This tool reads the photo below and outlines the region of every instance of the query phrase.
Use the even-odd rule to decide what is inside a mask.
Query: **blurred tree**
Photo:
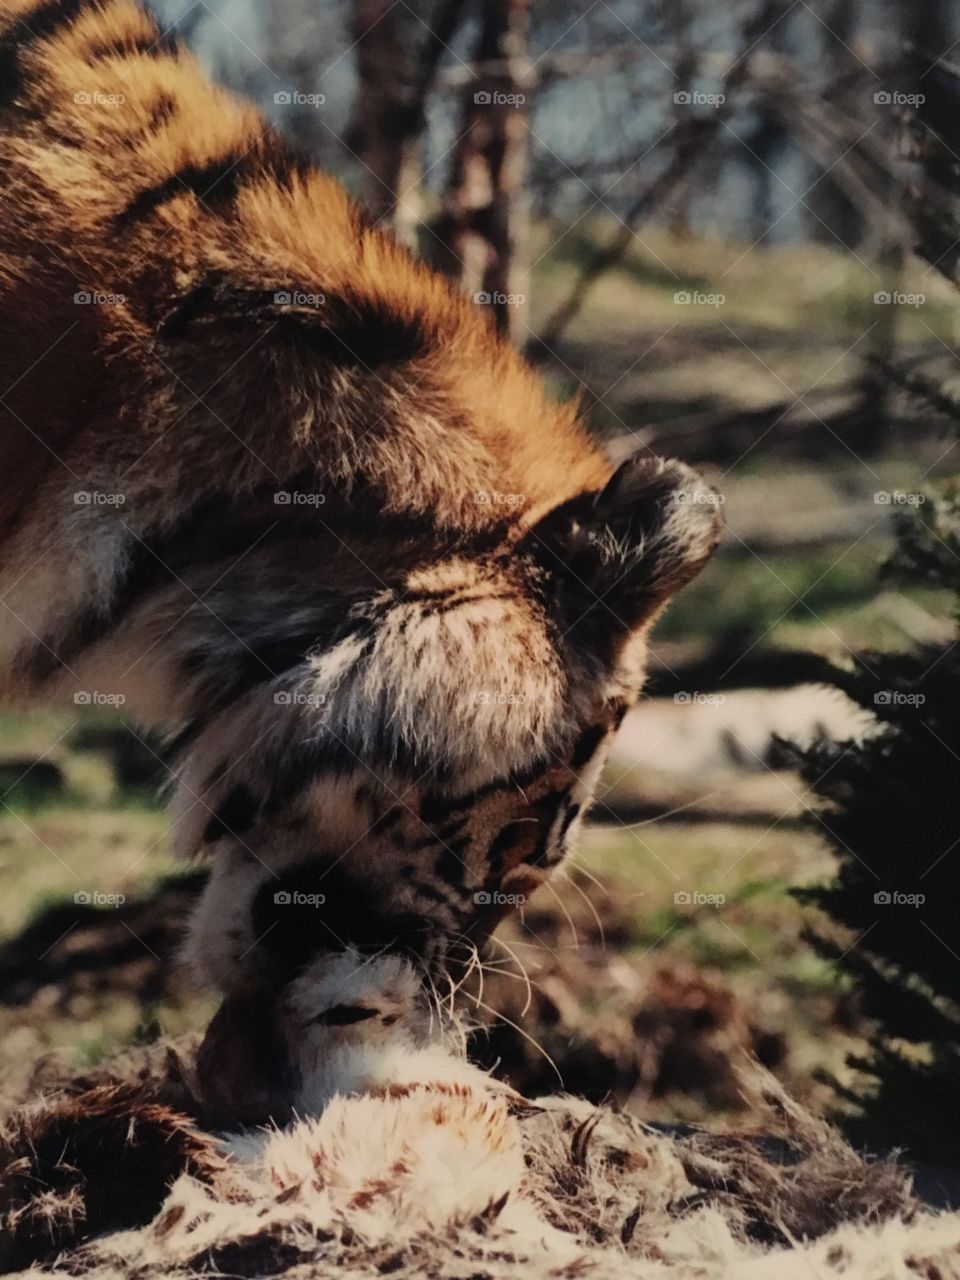
[[[414,47],[409,30],[412,20],[410,11],[390,0],[354,0],[352,25],[358,73],[354,116],[348,142],[365,166],[370,179],[366,184],[366,203],[374,218],[391,223],[398,239],[414,248],[419,217],[420,185],[420,140],[421,116],[416,100]]]
[[[532,90],[528,56],[529,0],[483,0],[473,58],[473,75],[461,93],[461,118],[440,214],[432,227],[437,241],[432,255],[435,265],[471,293],[482,294],[492,310],[497,330],[509,335],[516,312],[512,299],[521,292],[515,285],[519,275],[518,252],[526,242],[524,184],[528,133],[527,124],[528,98]]]
[[[947,0],[924,0],[924,4],[906,6],[909,25],[909,38],[918,55],[915,78],[918,85],[930,68],[953,49],[955,44],[951,34],[952,24]]]
[[[708,115],[694,110],[675,120],[671,135],[672,148],[669,160],[642,189],[624,213],[614,234],[589,257],[567,296],[547,319],[540,336],[541,351],[550,351],[579,312],[589,291],[608,270],[620,264],[635,240],[635,228],[641,219],[662,208],[689,178],[737,105],[737,93],[750,79],[758,47],[787,10],[787,0],[763,0],[758,6],[749,10],[739,33],[739,51],[727,65],[717,97],[717,104]]]
[[[838,684],[879,716],[885,731],[863,744],[823,744],[804,757],[806,781],[827,804],[816,819],[838,855],[838,873],[832,884],[799,892],[855,935],[851,944],[816,932],[813,945],[852,979],[864,1011],[876,1024],[867,1055],[850,1060],[859,1080],[851,1089],[834,1084],[853,1111],[849,1126],[861,1143],[907,1146],[912,1156],[960,1165],[960,1128],[947,1122],[960,1088],[960,846],[960,637],[944,650],[871,659],[852,677],[846,672]],[[910,207],[919,230],[921,249],[953,281],[959,284],[954,236],[960,192],[960,76],[943,66],[928,82],[921,109],[911,117],[912,154],[922,164]],[[951,589],[960,605],[960,483],[953,484],[935,504],[916,494],[898,517],[898,546],[889,571]],[[933,420],[960,436],[960,403],[924,376],[887,368],[887,376],[922,403]]]
[[[676,52],[672,68],[674,76],[673,111],[673,127],[682,129],[684,116],[689,110],[689,103],[699,60],[693,37],[693,12],[689,0],[675,0],[664,10],[664,20]],[[690,234],[691,206],[696,194],[695,184],[691,173],[686,180],[679,181],[674,196],[666,204],[671,233],[681,238]]]
[[[938,13],[935,21],[928,16],[915,31],[914,84],[923,98],[907,116],[903,151],[915,165],[908,188],[910,214],[919,234],[918,252],[955,284],[960,286],[960,166],[956,158],[960,145],[960,72],[942,53],[949,35],[941,6],[935,2],[932,7]]]
[[[375,218],[391,226],[398,239],[413,249],[417,248],[422,215],[422,157],[427,101],[432,93],[439,63],[464,15],[465,0],[441,0],[425,21],[413,6],[396,4],[396,0],[353,0],[352,32],[355,43],[358,79],[353,119],[347,143],[356,153],[367,171],[366,204]]]
[[[844,172],[837,173],[836,157],[832,156],[819,166],[819,171],[807,202],[811,238],[832,245],[840,244],[847,248],[856,248],[864,236],[864,209],[852,197],[844,182]],[[861,16],[857,0],[825,0],[818,12],[822,67],[830,83],[840,86],[849,81],[851,73],[857,71],[860,57],[856,47]]]
[[[865,660],[856,681],[844,676],[843,688],[882,719],[884,731],[863,745],[824,743],[805,755],[804,778],[826,805],[815,819],[838,858],[837,877],[830,885],[796,891],[801,899],[820,907],[849,933],[841,940],[820,930],[808,935],[819,953],[834,961],[853,982],[862,1010],[875,1026],[867,1055],[850,1059],[859,1081],[851,1088],[832,1083],[852,1110],[848,1125],[856,1141],[871,1148],[905,1146],[912,1157],[960,1165],[960,1128],[943,1124],[960,1090],[960,794],[956,781],[960,754],[960,648],[955,644],[943,650]],[[902,521],[897,570],[960,591],[960,507],[954,495]]]

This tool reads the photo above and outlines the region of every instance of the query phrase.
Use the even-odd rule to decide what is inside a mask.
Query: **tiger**
[[[183,956],[197,980],[223,999],[201,1053],[211,1100],[250,1120],[283,1113],[295,1093],[297,1024],[276,1035],[277,1002],[315,1028],[390,1021],[390,1003],[352,1004],[341,957],[399,956],[429,985],[531,895],[573,845],[615,731],[644,684],[650,628],[670,598],[702,569],[721,537],[720,507],[708,482],[684,463],[638,454],[615,469],[574,403],[550,397],[537,371],[494,331],[477,306],[369,219],[337,181],[290,148],[254,106],[211,82],[189,51],[132,0],[0,0],[0,163],[3,227],[0,264],[0,694],[9,707],[119,705],[132,722],[165,735],[173,849],[210,867],[207,885],[187,927]]]

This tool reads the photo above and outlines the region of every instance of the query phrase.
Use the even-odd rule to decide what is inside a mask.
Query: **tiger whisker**
[[[458,982],[454,984],[449,974],[447,975],[450,988],[449,999],[452,1013],[454,998],[468,980],[476,967],[480,977],[480,995],[483,995],[483,964],[477,944],[464,933],[450,935],[452,940],[459,943],[469,949],[469,963],[465,972]]]
[[[599,889],[604,893],[607,898],[612,897],[608,886],[581,863],[569,858],[565,862],[565,867],[576,871],[594,884]]]
[[[604,926],[595,906],[585,891],[569,873],[565,868],[559,868],[558,873],[581,897],[586,904],[594,919],[599,935],[601,947],[605,948],[606,944]]]
[[[545,885],[555,899],[569,926],[573,937],[574,950],[579,950],[580,946],[576,926],[567,908],[553,886],[550,880],[546,880]]]
[[[497,938],[496,942],[508,955],[516,965],[519,971],[518,975],[506,974],[523,981],[526,986],[526,1000],[520,1016],[524,1017],[528,1011],[532,1002],[533,990],[529,975],[526,968],[520,959],[513,951],[508,943],[503,938]]]
[[[415,957],[415,963],[422,973],[424,982],[429,998],[430,1017],[429,1032],[432,1037],[434,1026],[434,1011],[436,1007],[436,1014],[441,1030],[443,1026],[441,998],[433,978],[427,966],[419,957]]]
[[[697,806],[705,803],[724,793],[722,789],[717,789],[711,792],[694,797],[685,803],[646,819],[620,825],[625,830],[634,830],[663,821]]]
[[[499,968],[488,963],[484,965],[485,974],[501,977],[505,977],[518,982],[523,982],[524,978],[519,974],[514,971],[509,969]]]
[[[556,1075],[561,1088],[565,1087],[563,1078],[553,1058],[536,1040],[519,1025],[491,1006],[474,997],[470,996],[478,1008],[483,1009],[513,1029],[532,1045],[537,1052],[546,1060]]]

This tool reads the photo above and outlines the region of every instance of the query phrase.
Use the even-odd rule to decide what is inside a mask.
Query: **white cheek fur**
[[[215,862],[207,885],[191,916],[187,936],[180,956],[198,985],[225,992],[236,986],[244,975],[250,951],[255,945],[251,920],[251,909],[255,893],[265,881],[272,878],[268,869],[254,862],[221,855]]]
[[[301,1082],[293,1107],[298,1114],[317,1114],[336,1096],[414,1082],[425,1077],[454,1081],[473,1069],[452,1054],[464,1050],[462,1037],[448,1010],[441,1010],[429,1000],[420,975],[411,963],[393,952],[371,956],[350,949],[317,959],[292,984],[284,996],[281,1023]],[[331,1011],[344,1008],[372,1014],[348,1025],[332,1025],[325,1020]]]

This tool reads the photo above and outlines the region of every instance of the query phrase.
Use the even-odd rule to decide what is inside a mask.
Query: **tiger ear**
[[[531,531],[539,561],[553,574],[564,614],[572,614],[569,625],[602,629],[609,633],[620,629],[633,630],[646,623],[675,592],[697,575],[718,544],[722,533],[722,497],[685,463],[637,455],[621,465],[601,492],[582,495],[548,513]]]

